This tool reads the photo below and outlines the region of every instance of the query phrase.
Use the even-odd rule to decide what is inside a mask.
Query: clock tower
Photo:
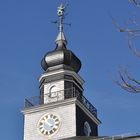
[[[64,34],[63,29],[63,23],[65,8],[62,4],[58,8],[57,12],[59,19],[59,32],[55,42],[56,48],[50,52],[46,53],[41,62],[41,65],[44,71],[39,80],[40,84],[40,93],[38,97],[34,97],[25,99],[25,107],[22,111],[24,118],[24,140],[42,140],[51,139],[49,140],[58,139],[66,139],[71,137],[82,136],[98,136],[98,126],[101,122],[97,117],[97,111],[95,107],[84,97],[83,88],[84,81],[78,73],[81,67],[81,62],[79,59],[71,50],[67,49],[67,41]]]

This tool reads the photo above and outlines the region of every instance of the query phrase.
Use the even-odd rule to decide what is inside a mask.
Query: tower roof
[[[60,31],[58,34],[58,35],[55,41],[57,48],[57,49],[61,49],[66,48],[67,42],[67,41],[63,32],[64,31]]]
[[[76,72],[78,72],[79,71],[81,67],[81,63],[80,61],[72,51],[67,49],[66,47],[67,45],[67,41],[63,31],[63,23],[65,8],[66,7],[61,4],[58,8],[57,15],[58,13],[59,19],[59,32],[55,41],[56,45],[56,46],[55,50],[51,51],[46,54],[42,60],[41,65],[43,69],[47,72],[48,71],[59,69],[63,69],[72,70]]]

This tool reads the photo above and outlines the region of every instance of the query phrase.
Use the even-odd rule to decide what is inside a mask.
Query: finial
[[[55,43],[56,41],[57,49],[61,49],[66,48],[67,42],[67,41],[64,35],[63,30],[63,22],[65,10],[66,7],[62,4],[60,4],[60,5],[57,9],[57,14],[59,18],[60,21],[59,22],[60,26],[59,24],[59,33],[57,37]]]

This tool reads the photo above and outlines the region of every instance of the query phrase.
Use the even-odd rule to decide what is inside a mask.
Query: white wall
[[[52,109],[47,109],[47,107],[43,110],[39,110],[35,112],[33,112],[29,114],[25,114],[24,121],[24,140],[39,140],[54,139],[65,138],[69,137],[76,136],[76,124],[75,105],[74,103],[72,104],[66,105],[64,106],[56,107]],[[40,133],[38,128],[37,127],[38,122],[42,116],[46,114],[47,113],[51,113],[51,112],[56,114],[60,119],[61,121],[61,125],[59,130],[55,135],[50,138],[47,137]]]

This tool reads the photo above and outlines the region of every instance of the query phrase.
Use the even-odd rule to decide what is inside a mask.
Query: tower
[[[60,19],[59,32],[55,42],[57,47],[52,51],[46,53],[41,62],[41,65],[45,72],[41,75],[39,80],[40,84],[40,96],[36,97],[25,99],[25,107],[22,111],[24,115],[24,140],[32,140],[61,139],[79,136],[98,136],[98,125],[100,124],[100,120],[97,117],[97,111],[95,107],[84,97],[83,88],[84,81],[78,73],[81,67],[81,62],[77,56],[70,50],[67,49],[67,41],[64,34],[63,29],[63,19],[65,8],[63,5],[59,5],[57,13]]]

